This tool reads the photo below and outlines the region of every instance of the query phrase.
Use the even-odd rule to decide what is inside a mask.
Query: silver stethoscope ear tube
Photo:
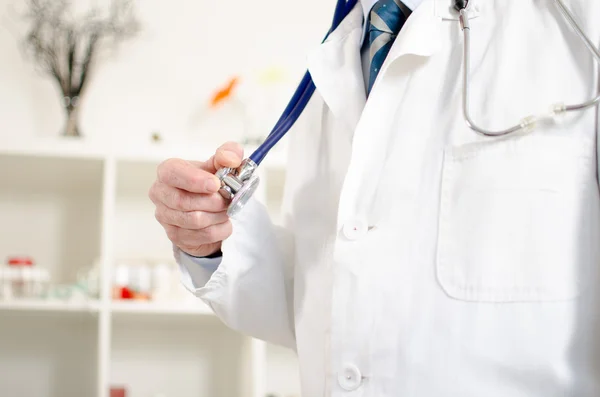
[[[562,103],[552,105],[547,114],[535,115],[526,116],[519,124],[503,130],[497,131],[492,131],[479,127],[473,120],[470,115],[470,66],[471,44],[471,30],[468,15],[467,7],[465,4],[459,11],[459,18],[464,38],[463,69],[463,113],[465,121],[469,127],[476,132],[485,136],[496,137],[507,135],[516,132],[523,131],[528,132],[534,130],[540,123],[553,121],[559,116],[567,112],[584,110],[600,103],[600,94],[594,98],[583,103],[571,105],[560,104]],[[595,59],[600,65],[600,52],[584,32],[579,24],[562,0],[554,0],[564,18],[584,43]]]

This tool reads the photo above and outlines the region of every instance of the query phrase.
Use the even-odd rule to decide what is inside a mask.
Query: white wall
[[[211,92],[230,77],[238,74],[251,81],[242,87],[241,93],[252,101],[265,134],[287,101],[306,68],[305,59],[308,51],[319,44],[329,26],[334,0],[262,0],[258,1],[172,0],[138,0],[138,7],[143,29],[137,39],[126,44],[114,55],[106,54],[97,65],[82,103],[81,126],[85,141],[96,144],[132,147],[147,147],[152,132],[161,131],[166,145],[189,142],[201,148],[239,137],[239,123],[228,123],[224,115],[209,117],[202,111]],[[60,322],[32,346],[29,330],[38,330],[48,322],[38,315],[24,316],[2,314],[0,330],[1,342],[0,367],[21,375],[0,381],[0,391],[15,390],[15,382],[33,373],[48,377],[25,386],[24,396],[65,396],[92,395],[96,381],[104,394],[104,383],[128,382],[137,388],[134,393],[155,391],[190,371],[202,372],[210,359],[220,355],[215,349],[227,353],[222,357],[236,357],[236,343],[242,342],[219,327],[199,328],[210,335],[219,335],[218,344],[209,346],[194,342],[200,335],[195,328],[166,321],[177,330],[176,339],[160,337],[157,332],[172,329],[159,321],[148,327],[140,326],[136,319],[126,315],[110,324],[104,316],[86,318],[86,334],[73,338],[71,322]],[[0,218],[10,223],[1,238],[0,259],[17,250],[45,259],[43,264],[60,276],[58,281],[71,282],[79,267],[86,266],[100,253],[102,162],[98,160],[40,159],[30,156],[23,159],[5,156],[0,159]],[[55,83],[24,58],[18,46],[23,25],[10,10],[11,5],[19,6],[23,0],[0,0],[0,147],[15,140],[43,142],[58,137],[64,122],[63,112],[59,105],[60,95]],[[130,255],[159,257],[170,252],[168,242],[153,218],[153,211],[146,195],[156,165],[119,162],[115,210],[117,216],[115,253],[117,257]],[[292,352],[269,347],[266,388],[282,397],[293,396],[298,388],[296,364]],[[282,66],[288,69],[288,82],[275,90],[260,93],[252,81],[262,69],[271,66]],[[163,359],[188,363],[183,373],[174,367],[152,384],[144,385],[143,370],[160,371],[164,366]],[[199,380],[187,392],[203,391],[230,396],[231,390],[201,389],[214,387]],[[233,361],[212,360],[209,370],[226,375]],[[122,245],[126,232],[138,237],[131,246]],[[100,362],[99,366],[73,367],[77,362]],[[214,384],[234,388],[239,387],[224,379]],[[32,223],[37,226],[33,238],[27,234]],[[74,217],[75,212],[89,213],[85,219]],[[74,367],[79,381],[69,382]],[[107,345],[108,326],[112,331],[112,343]],[[153,252],[142,252],[144,245],[153,245]],[[110,375],[104,374],[107,360],[111,363]],[[81,354],[63,354],[63,349]],[[79,321],[76,314],[66,320]],[[60,373],[48,373],[55,366]],[[32,354],[41,351],[39,360]],[[151,356],[159,360],[146,362]],[[14,371],[15,359],[20,366]]]
[[[221,128],[201,115],[202,124],[196,120],[212,90],[233,75],[240,74],[250,78],[266,67],[280,65],[289,69],[289,84],[274,94],[276,112],[280,111],[306,67],[305,58],[309,50],[319,44],[330,22],[334,4],[333,0],[262,0],[258,1],[236,0],[226,1],[204,0],[139,0],[137,5],[143,30],[136,39],[121,46],[116,54],[105,52],[98,64],[82,104],[81,127],[88,140],[103,140],[113,137],[115,145],[147,143],[152,131],[160,131],[167,141],[190,139],[196,142],[210,140],[216,142],[235,137],[235,132],[219,133]],[[24,24],[12,10],[21,8],[22,0],[0,0],[0,143],[3,137],[54,137],[63,127],[63,114],[59,105],[59,92],[53,81],[38,71],[24,56],[17,43]],[[260,96],[249,83],[244,91],[260,104]],[[270,113],[268,117],[272,119],[278,114]]]

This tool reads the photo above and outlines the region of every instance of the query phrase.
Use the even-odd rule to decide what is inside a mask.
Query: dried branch
[[[77,42],[73,30],[69,29],[67,34],[66,41],[68,56],[67,69],[68,67],[68,80],[70,85],[73,86],[74,82],[73,80],[74,72],[76,51],[77,47],[76,46]],[[72,95],[72,93],[69,94]]]
[[[140,29],[134,14],[132,0],[113,0],[107,15],[103,17],[100,9],[92,8],[82,17],[74,18],[71,14],[71,2],[77,0],[25,0],[27,7],[26,19],[30,22],[30,29],[24,42],[25,46],[37,65],[51,76],[59,85],[62,95],[69,98],[80,96],[88,82],[94,60],[97,54],[101,42],[111,41],[113,46],[133,36]]]
[[[99,39],[99,35],[94,35],[90,37],[86,50],[85,57],[81,69],[81,73],[77,87],[75,95],[80,96],[87,82],[91,63],[95,52],[95,49]]]

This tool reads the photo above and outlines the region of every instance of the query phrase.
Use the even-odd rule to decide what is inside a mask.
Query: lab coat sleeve
[[[274,226],[265,207],[257,201],[251,200],[237,218],[232,220],[234,233],[222,244],[223,257],[215,270],[200,265],[175,247],[175,258],[180,265],[182,282],[185,287],[208,305],[224,324],[237,331],[256,338],[294,349],[295,342],[290,304],[293,284],[291,270],[286,264],[293,262],[284,253],[290,253],[289,242],[291,238],[284,228]]]
[[[299,195],[306,192],[307,180],[312,181],[319,171],[315,168],[321,163],[314,162],[312,167],[306,168],[306,154],[318,155],[314,148],[320,144],[323,134],[323,119],[322,114],[324,107],[322,100],[314,99],[308,105],[301,118],[288,133],[286,175],[282,193],[282,200],[278,225],[273,224],[265,206],[258,200],[251,199],[242,211],[232,220],[233,234],[223,242],[221,249],[223,254],[220,263],[214,272],[195,266],[187,266],[188,273],[182,272],[183,282],[187,282],[192,293],[207,304],[224,324],[237,331],[268,342],[296,350],[294,311],[294,278],[296,262],[296,240],[300,232],[297,227]],[[310,205],[319,205],[318,200],[302,200],[305,210],[310,213]],[[183,264],[188,258],[183,258],[176,253],[175,257]]]
[[[186,289],[190,291],[194,291],[197,285],[205,285],[218,268],[222,260],[222,257],[214,258],[200,258],[191,256],[174,246],[174,254],[179,265],[180,275],[181,282]]]

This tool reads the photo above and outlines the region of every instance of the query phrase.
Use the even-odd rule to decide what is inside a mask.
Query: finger
[[[208,193],[216,193],[220,187],[220,181],[214,174],[196,166],[189,162],[181,159],[170,159],[165,161],[159,166],[157,171],[158,177],[158,181],[167,185],[181,189],[193,193],[207,194]]]
[[[215,173],[218,169],[226,167],[229,168],[235,168],[239,167],[243,159],[243,155],[244,155],[242,146],[234,142],[227,142],[218,148],[215,154],[206,162],[199,165],[209,172]]]
[[[194,211],[186,212],[174,210],[165,206],[158,205],[155,212],[156,219],[162,224],[166,224],[186,229],[194,230],[203,229],[212,225],[222,223],[229,219],[226,212],[221,212],[215,213],[200,211]]]
[[[159,182],[155,182],[150,189],[149,196],[153,203],[157,205],[164,205],[172,209],[187,212],[192,211],[221,212],[227,210],[227,203],[223,197],[218,193],[208,194],[201,194],[191,193]]]
[[[201,246],[220,242],[228,238],[232,232],[232,223],[228,220],[219,224],[215,224],[203,229],[195,230],[186,229],[171,225],[163,225],[168,236],[171,241],[175,242],[177,246],[186,251],[190,250],[197,251]]]

